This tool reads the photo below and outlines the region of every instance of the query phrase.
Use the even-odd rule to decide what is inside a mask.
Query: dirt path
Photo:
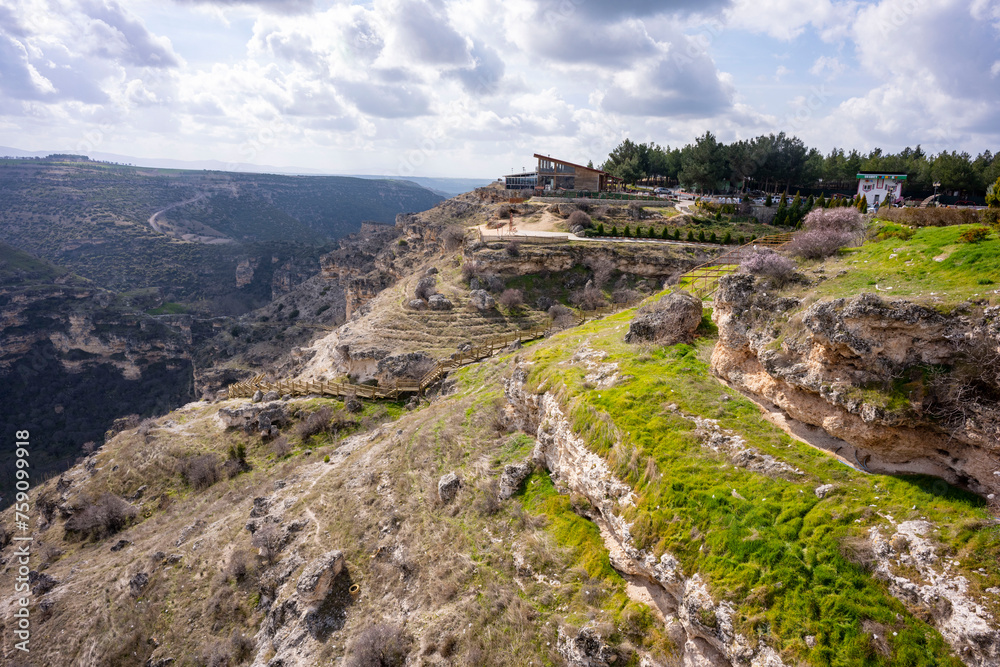
[[[158,219],[169,210],[199,201],[207,197],[208,193],[202,193],[194,198],[174,203],[163,208],[153,213],[148,220],[150,227],[156,232],[187,241],[208,244],[218,244],[233,243],[232,239],[188,233],[180,234],[170,227],[166,225],[164,221]]]

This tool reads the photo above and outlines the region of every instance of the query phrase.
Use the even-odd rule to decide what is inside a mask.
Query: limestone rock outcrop
[[[640,308],[630,325],[625,338],[626,343],[652,342],[664,345],[670,345],[682,342],[690,342],[702,318],[702,302],[686,291],[677,291],[663,296],[659,301]]]
[[[874,472],[932,474],[988,497],[1000,493],[1000,409],[990,397],[1000,390],[992,364],[1000,363],[1000,309],[966,305],[946,314],[903,300],[885,300],[874,294],[862,294],[850,299],[822,300],[806,307],[797,299],[779,297],[759,289],[752,275],[731,275],[721,280],[712,317],[719,327],[719,342],[712,354],[712,370],[719,377],[761,401],[778,407],[794,420],[820,428],[841,442],[829,438],[826,445],[854,466]]]

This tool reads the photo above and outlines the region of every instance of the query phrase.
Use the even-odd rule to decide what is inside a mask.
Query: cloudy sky
[[[927,149],[1000,150],[1000,0],[422,0],[378,0],[362,3],[311,0],[0,0],[0,145],[27,150],[61,150],[300,167],[332,173],[492,177],[530,165],[534,151],[599,164],[622,138],[681,146],[708,129],[726,141],[785,130],[826,151],[835,146],[896,149],[919,143]]]

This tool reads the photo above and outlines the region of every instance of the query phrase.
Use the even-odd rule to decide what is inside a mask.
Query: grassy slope
[[[929,306],[948,307],[967,300],[986,300],[992,305],[1000,303],[996,286],[1000,281],[1000,239],[995,232],[982,243],[961,243],[958,239],[963,232],[979,225],[966,225],[922,228],[914,231],[890,223],[876,227],[876,233],[906,235],[913,234],[909,239],[893,236],[869,243],[824,262],[822,267],[831,278],[808,292],[818,298],[828,298],[876,291],[885,298],[903,298]]]
[[[702,572],[718,596],[732,599],[739,607],[739,631],[771,643],[790,660],[819,665],[911,665],[960,664],[939,635],[887,592],[851,555],[850,543],[874,525],[889,526],[879,513],[901,520],[925,517],[940,527],[939,539],[961,564],[961,571],[979,588],[998,584],[1000,572],[995,556],[1000,545],[998,528],[982,529],[988,517],[981,500],[930,479],[864,475],[788,437],[763,420],[754,404],[718,384],[708,373],[708,358],[713,341],[642,350],[621,342],[630,315],[626,313],[567,332],[535,348],[529,383],[560,392],[575,425],[594,451],[607,457],[620,475],[634,486],[641,500],[629,514],[638,544],[659,553],[669,551],[680,559],[687,573]],[[673,402],[685,413],[716,419],[758,449],[791,463],[807,473],[800,481],[775,479],[736,468],[699,444],[690,422],[664,407]],[[631,379],[612,389],[588,390],[581,370],[564,364],[584,342],[607,353]],[[866,618],[891,628],[891,656],[881,655],[861,625]],[[835,483],[839,490],[821,501],[812,493],[816,485]],[[815,635],[817,644],[811,650],[802,638]],[[613,448],[616,436],[624,439],[626,447]],[[971,572],[986,567],[986,576]]]

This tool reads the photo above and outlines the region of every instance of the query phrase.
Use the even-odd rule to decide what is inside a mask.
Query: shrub
[[[515,258],[520,256],[520,246],[518,242],[514,241],[509,241],[505,248],[506,254],[510,257]]]
[[[575,227],[580,226],[586,229],[590,228],[592,225],[592,221],[589,215],[579,209],[570,214],[567,220],[568,225],[571,230]]]
[[[694,231],[689,229],[686,238],[687,241],[691,242],[695,241],[695,237],[693,232]]]
[[[304,440],[314,435],[328,430],[332,418],[333,410],[328,406],[323,406],[318,410],[311,413],[299,422],[296,428],[296,432],[302,440]]]
[[[126,527],[135,517],[137,512],[134,507],[120,498],[110,493],[105,493],[94,502],[84,504],[66,521],[65,528],[68,533],[76,533],[92,539],[100,539],[116,533]]]
[[[477,276],[482,272],[482,268],[478,262],[474,260],[462,263],[461,270],[462,279],[467,283],[471,281],[471,279]]]
[[[792,260],[768,248],[754,248],[741,262],[739,271],[766,279],[776,287],[780,287],[788,283],[795,273],[796,265]]]
[[[244,549],[235,549],[230,555],[222,574],[228,579],[238,584],[241,584],[248,580],[254,571],[254,562],[250,553]]]
[[[583,310],[594,310],[603,307],[607,305],[607,301],[601,290],[592,285],[588,285],[582,290],[575,292],[570,299],[573,303]]]
[[[606,233],[605,230],[603,223],[599,223],[597,226],[596,231],[598,236],[605,236]]]
[[[859,242],[865,226],[864,219],[858,211],[852,208],[840,208],[836,209],[815,209],[806,216],[804,222],[805,230],[797,234],[787,247],[788,252],[799,257],[814,259],[826,257],[836,253],[838,249]]]
[[[270,445],[270,449],[274,454],[276,458],[282,458],[290,453],[292,449],[292,447],[286,436],[282,435],[274,440]]]
[[[928,208],[919,208],[907,207],[905,208],[892,208],[882,212],[882,217],[893,222],[916,227],[941,226],[948,226],[964,224],[974,224],[979,222],[978,212],[972,209]]]
[[[704,230],[703,229],[699,231],[698,237],[698,241],[703,243],[706,242],[706,238]]]
[[[361,632],[351,644],[350,654],[345,663],[345,667],[401,667],[405,662],[413,639],[407,635],[401,627],[387,624],[376,624],[367,628]]]
[[[251,541],[251,545],[259,550],[259,554],[269,566],[275,562],[284,544],[284,540],[276,525],[272,523],[268,524],[260,528],[255,532]]]
[[[426,300],[435,293],[436,281],[436,275],[425,275],[419,279],[414,291],[414,296],[418,299]]]
[[[879,241],[886,240],[892,238],[897,238],[904,241],[913,237],[916,230],[904,226],[892,223],[884,223],[874,230],[874,238]]]
[[[624,304],[635,303],[642,299],[642,295],[635,290],[628,288],[617,288],[612,294],[611,301],[616,304]]]
[[[500,305],[509,310],[519,309],[524,303],[523,292],[519,289],[512,289],[507,289],[499,296],[497,300]]]
[[[592,270],[594,284],[600,287],[609,281],[616,268],[614,262],[604,255],[590,258],[586,262],[587,266]]]
[[[230,446],[227,459],[223,465],[223,468],[228,478],[232,479],[242,472],[249,470],[250,467],[246,460],[246,447],[244,443],[239,443],[234,446]]]
[[[458,227],[448,227],[443,233],[441,238],[446,251],[452,252],[458,249],[463,243],[465,235],[465,230]]]
[[[220,480],[219,462],[217,455],[209,453],[199,456],[191,456],[184,463],[182,469],[182,475],[186,482],[194,488],[200,490],[208,487]]]
[[[987,227],[973,227],[966,230],[959,236],[958,241],[964,243],[979,243],[987,239],[990,233],[990,229]]]
[[[792,241],[786,246],[786,250],[793,255],[807,259],[819,259],[833,255],[841,248],[851,245],[854,235],[845,233],[826,230],[805,230],[795,235]]]
[[[560,328],[566,328],[572,326],[576,323],[576,319],[572,310],[564,305],[558,304],[554,304],[548,310],[548,314],[552,321],[553,326]]]

